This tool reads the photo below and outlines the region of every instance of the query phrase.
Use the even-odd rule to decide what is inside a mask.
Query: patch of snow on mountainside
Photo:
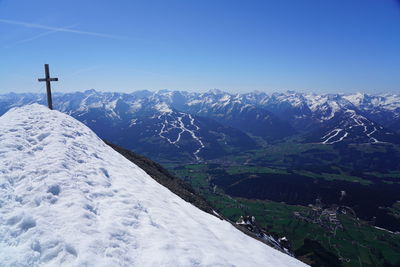
[[[162,113],[172,113],[172,109],[165,103],[158,103],[153,107],[157,110]]]
[[[110,102],[105,104],[105,107],[108,112],[107,114],[112,118],[116,118],[121,119],[119,115],[117,114],[116,110],[117,104],[120,99],[116,99]]]
[[[304,96],[307,102],[308,106],[311,111],[317,111],[320,106],[327,102],[327,97],[319,95],[313,94],[306,94]]]
[[[326,95],[305,94],[307,95],[304,95],[307,105],[312,112],[314,112],[314,116],[319,118],[321,121],[325,121],[330,119],[334,117],[337,112],[341,109],[340,105],[335,101],[330,99],[327,95]]]
[[[329,141],[332,139],[338,136],[343,130],[341,129],[334,129],[334,130],[325,135],[325,136],[321,138],[326,140],[321,143],[324,144],[332,144],[343,141],[343,139],[347,137],[348,136],[348,132],[346,132],[341,136],[340,136],[338,140],[333,141]],[[328,139],[325,139],[326,138]]]
[[[277,102],[284,102],[288,103],[293,107],[298,107],[302,105],[303,103],[303,98],[301,94],[291,91],[289,91],[285,93],[273,93],[272,96],[271,100],[276,103]],[[273,97],[273,101],[272,99]]]
[[[389,140],[379,140],[383,134],[387,135],[394,134],[387,131],[381,126],[361,115],[357,114],[354,110],[347,110],[343,115],[341,120],[335,125],[335,128],[328,130],[321,139],[321,144],[332,144],[344,141],[349,141],[357,139],[359,140],[356,142],[371,143],[385,143]]]
[[[199,99],[195,99],[190,101],[186,104],[189,106],[195,105],[203,103],[203,101]]]
[[[344,95],[343,98],[347,100],[357,107],[359,107],[362,103],[364,99],[365,95],[362,93],[359,92],[355,94]]]
[[[110,148],[88,128],[76,120],[57,111],[50,111],[46,107],[35,104],[8,111],[0,119],[0,261],[2,266],[186,266],[304,266],[301,262],[241,233],[230,224],[200,210],[183,200],[153,180],[141,169]]]
[[[395,94],[368,95],[361,93],[345,95],[341,96],[350,102],[358,108],[365,110],[373,111],[374,110],[379,111],[380,109],[390,111],[394,111],[398,110],[400,113],[400,96]]]
[[[159,115],[158,118],[161,122],[161,128],[158,134],[161,138],[166,139],[169,143],[179,147],[179,142],[183,133],[187,132],[191,137],[191,138],[197,142],[199,146],[197,150],[192,153],[197,160],[201,160],[198,155],[205,146],[201,138],[196,135],[195,131],[201,130],[199,126],[195,124],[195,120],[192,115],[179,112],[180,113],[173,114],[178,117],[171,116],[173,115],[167,114]],[[176,136],[176,140],[171,140],[171,138],[167,136],[176,130],[180,130],[179,131]],[[186,126],[182,119],[186,119],[190,122]]]
[[[385,98],[385,100],[383,104],[380,106],[383,106],[385,109],[393,111],[394,110],[398,110],[400,113],[400,95],[389,94],[385,94],[383,97]]]
[[[141,109],[142,108],[142,104],[140,100],[137,100],[131,103],[127,103],[129,104],[129,111],[130,113],[134,113]]]
[[[79,107],[78,111],[86,111],[90,108],[99,108],[103,106],[103,105],[96,97],[96,92],[94,91],[92,92],[90,92],[82,101],[81,99],[80,108]]]

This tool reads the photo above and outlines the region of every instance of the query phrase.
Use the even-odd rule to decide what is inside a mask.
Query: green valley
[[[324,196],[320,196],[322,200],[317,199],[315,203],[303,204],[288,203],[295,201],[302,202],[302,198],[294,198],[287,195],[288,202],[253,198],[249,196],[245,197],[234,196],[235,191],[230,190],[237,186],[245,185],[246,181],[271,176],[277,179],[293,175],[293,178],[306,177],[313,181],[323,180],[328,181],[335,180],[367,187],[375,181],[353,175],[347,175],[323,173],[313,173],[305,170],[293,172],[280,168],[247,165],[241,166],[235,165],[231,166],[215,164],[193,164],[184,166],[168,165],[169,169],[172,173],[190,183],[192,187],[210,202],[217,212],[236,222],[240,216],[247,215],[255,216],[257,223],[269,233],[278,238],[284,236],[288,238],[291,248],[299,259],[314,266],[398,266],[400,262],[400,235],[374,226],[372,221],[360,219],[358,214],[350,207],[333,203],[323,203]],[[398,214],[398,202],[388,209],[388,213]],[[271,200],[275,197],[272,193]],[[277,184],[271,184],[272,188]]]

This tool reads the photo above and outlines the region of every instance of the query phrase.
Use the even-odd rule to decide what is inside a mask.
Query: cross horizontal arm
[[[39,82],[54,81],[58,81],[58,78],[39,78],[38,80]]]

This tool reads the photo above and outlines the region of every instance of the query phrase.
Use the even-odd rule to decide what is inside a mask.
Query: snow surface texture
[[[74,119],[57,111],[50,111],[46,107],[35,104],[11,110],[0,118],[0,266],[197,266],[304,266],[301,262],[241,233],[230,224],[200,210],[181,199],[149,177],[145,172],[106,145],[88,128]]]

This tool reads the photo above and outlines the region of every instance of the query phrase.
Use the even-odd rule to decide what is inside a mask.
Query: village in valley
[[[345,206],[331,205],[325,208],[320,199],[317,199],[315,204],[309,204],[309,211],[305,212],[294,211],[293,214],[295,217],[306,222],[316,224],[332,233],[332,234],[336,235],[336,231],[339,229],[343,229],[343,226],[341,222],[338,217],[341,214],[348,214],[356,218],[356,214],[355,214],[354,210],[349,207]]]

